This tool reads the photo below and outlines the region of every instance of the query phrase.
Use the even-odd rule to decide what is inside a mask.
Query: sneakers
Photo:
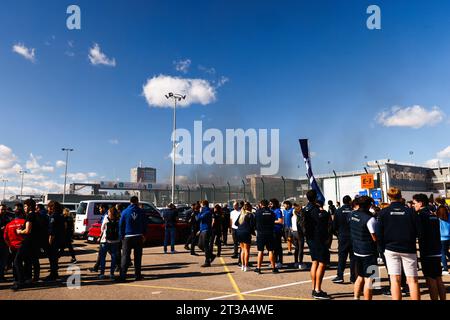
[[[259,268],[255,268],[254,271],[255,273],[260,274],[261,274],[261,270]]]
[[[302,270],[307,270],[308,268],[309,267],[305,264],[303,263],[299,265],[299,269]]]
[[[104,280],[106,278],[104,274],[99,274],[98,279],[100,280]]]
[[[16,291],[22,288],[22,285],[16,282],[16,284],[15,282],[11,288],[12,290]]]
[[[216,257],[216,256],[214,253],[211,258],[210,263],[212,263]]]
[[[46,282],[52,282],[57,280],[58,278],[59,277],[54,275],[50,275],[48,276],[43,280]]]
[[[88,269],[89,271],[94,273],[98,272],[98,268],[93,267]]]
[[[135,277],[135,281],[140,281],[144,280],[144,277],[141,275]]]
[[[188,245],[185,245],[184,248],[185,250],[189,251],[190,249]]]
[[[299,263],[295,263],[294,266],[295,269],[298,269],[300,265]]]
[[[316,292],[318,291],[313,291],[313,294],[312,295],[314,299],[326,300],[330,300],[331,298],[326,292],[322,291]]]
[[[71,261],[72,264],[77,264],[77,259],[76,258],[72,258]]]
[[[194,252],[195,253],[190,253],[190,255],[195,256],[199,256],[199,254],[198,254]]]
[[[115,279],[115,275],[114,274],[110,274],[109,277],[110,280],[114,281]]]
[[[247,272],[248,271],[248,267],[246,265],[245,267],[244,265],[243,272]]]
[[[276,263],[276,268],[279,269],[283,268],[283,264],[281,263]]]
[[[279,273],[279,272],[278,268],[274,268],[273,270],[272,268],[272,273]]]
[[[343,278],[342,278],[338,276],[337,276],[331,280],[333,283],[342,283],[344,282]]]
[[[442,273],[442,275],[449,275],[450,274],[448,270],[443,270]]]
[[[209,267],[212,265],[209,263],[203,263],[205,264],[201,265],[202,268]]]
[[[377,258],[377,264],[379,265],[383,265],[383,263],[384,263],[382,258]]]
[[[383,296],[391,296],[391,292],[389,288],[385,288],[382,293]]]
[[[174,254],[178,252],[174,250],[170,252],[172,253],[170,254]]]

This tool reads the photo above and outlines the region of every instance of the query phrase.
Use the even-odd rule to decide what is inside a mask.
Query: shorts
[[[389,250],[385,250],[384,254],[386,259],[386,264],[387,270],[389,275],[401,276],[402,266],[405,273],[406,277],[418,277],[417,254],[413,253],[404,253],[394,252]]]
[[[378,274],[377,256],[375,255],[371,255],[366,257],[362,257],[355,255],[354,256],[355,265],[357,276],[359,276],[365,278],[369,278],[374,275],[377,276]]]
[[[422,270],[424,276],[430,278],[435,279],[442,276],[441,259],[441,257],[426,257],[419,259],[421,260],[421,264]]]
[[[307,242],[312,262],[313,261],[317,261],[319,262],[328,264],[330,261],[330,254],[328,246],[324,243],[320,243],[319,241],[312,240],[308,240]]]
[[[258,234],[257,237],[257,250],[262,252],[266,247],[268,251],[273,251],[274,249],[274,238],[273,234]]]
[[[286,239],[290,238],[288,239],[292,239],[292,233],[290,228],[286,227],[285,226],[284,232],[284,236]]]
[[[236,232],[236,234],[237,242],[240,243],[251,244],[251,233],[247,232]]]

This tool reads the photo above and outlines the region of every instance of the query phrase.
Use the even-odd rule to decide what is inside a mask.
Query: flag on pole
[[[317,192],[317,200],[318,200],[324,203],[325,199],[321,190],[313,174],[311,165],[311,161],[309,152],[308,139],[299,139],[299,141],[302,153],[306,167],[307,171],[307,177],[308,177],[311,188]]]

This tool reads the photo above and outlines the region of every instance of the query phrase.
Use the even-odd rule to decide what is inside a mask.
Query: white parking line
[[[250,294],[252,293],[264,291],[276,289],[286,287],[304,284],[309,283],[311,283],[311,280],[306,280],[304,281],[291,283],[282,285],[269,287],[243,292],[241,294],[245,295],[246,294]],[[238,294],[232,294],[224,296],[223,296],[205,299],[206,300],[217,300],[224,299],[236,296]],[[326,280],[331,279],[335,277],[335,275],[331,276],[329,276],[324,278],[323,280]],[[349,273],[345,273],[344,275],[349,275]]]

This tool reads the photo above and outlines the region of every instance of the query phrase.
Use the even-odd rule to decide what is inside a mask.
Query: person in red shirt
[[[21,246],[25,236],[17,234],[17,230],[21,230],[24,226],[26,221],[21,215],[16,215],[15,219],[7,224],[4,230],[4,238],[5,242],[9,249],[12,255],[12,261],[14,261],[16,256],[17,252]],[[14,266],[13,268],[14,284],[16,284],[18,280],[18,276],[16,272],[16,268]]]

